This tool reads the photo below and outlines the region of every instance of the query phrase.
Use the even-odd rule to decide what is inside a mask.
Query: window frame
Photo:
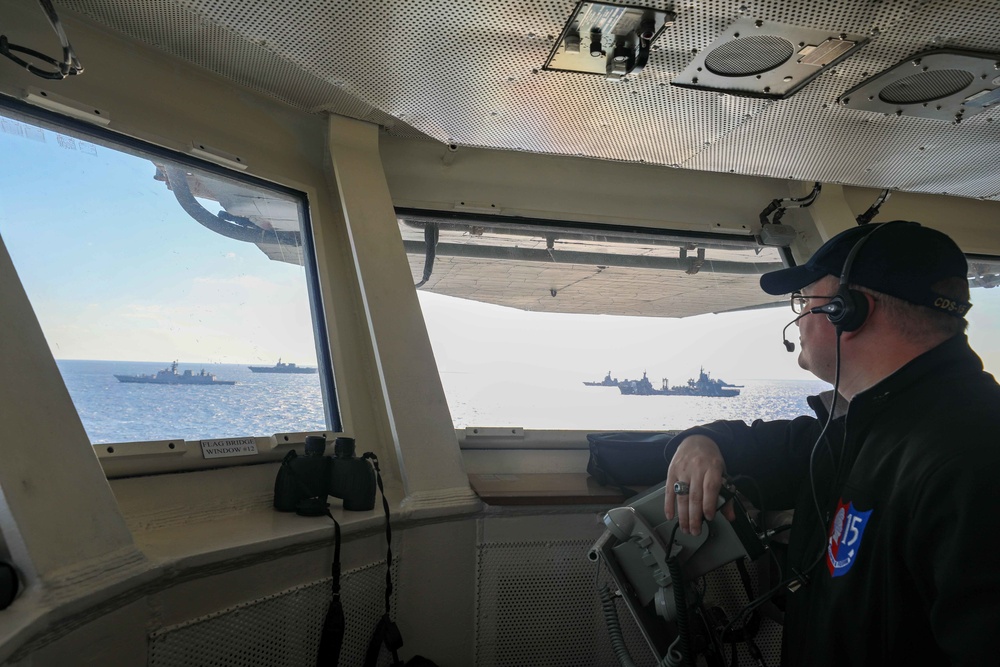
[[[751,230],[745,233],[702,231],[589,222],[555,218],[549,219],[463,211],[448,211],[402,207],[394,207],[397,219],[423,223],[460,224],[507,227],[514,233],[521,228],[525,234],[565,231],[576,234],[615,237],[633,237],[638,242],[645,240],[652,243],[664,242],[668,245],[679,244],[686,241],[733,246],[732,250],[749,250],[755,247],[773,251],[783,267],[795,266],[789,248],[762,245]],[[491,425],[466,424],[454,426],[460,449],[469,457],[489,454],[485,450],[529,452],[587,450],[586,433],[617,432],[622,428],[582,429],[578,427],[550,428],[523,427],[516,423]],[[787,298],[770,303],[748,306],[743,310],[774,309],[787,309]],[[642,429],[648,432],[677,432],[676,428]]]
[[[92,444],[109,478],[142,474],[245,465],[280,459],[288,449],[303,444],[306,436],[323,434],[331,439],[344,430],[333,365],[330,341],[319,275],[316,245],[310,213],[310,201],[306,192],[207,160],[170,149],[100,126],[38,107],[0,93],[0,113],[9,118],[50,131],[130,154],[141,153],[144,159],[163,159],[178,165],[296,199],[300,204],[300,215],[304,276],[314,336],[321,395],[327,429],[323,431],[295,432],[279,432],[268,436],[236,434],[232,438],[253,438],[257,445],[258,455],[215,459],[203,459],[198,441],[158,440]]]

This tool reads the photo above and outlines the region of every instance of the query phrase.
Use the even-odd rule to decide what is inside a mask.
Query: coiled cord
[[[603,613],[610,637],[612,648],[621,667],[636,667],[626,647],[613,595],[609,586],[605,584],[599,591]],[[682,667],[684,662],[683,656],[678,650],[681,639],[679,635],[670,645],[666,654],[656,667]]]
[[[688,622],[687,604],[681,570],[676,557],[669,557],[666,562],[671,576],[676,612],[675,624],[677,628],[678,636],[674,643],[679,643],[679,653],[681,660],[680,664],[686,667],[694,667],[695,662],[692,656]]]
[[[608,630],[613,650],[621,667],[635,667],[626,647],[612,592],[609,586],[605,585],[599,591],[603,613]]]

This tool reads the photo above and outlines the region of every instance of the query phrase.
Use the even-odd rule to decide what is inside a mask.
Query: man
[[[770,510],[795,509],[781,591],[786,597],[782,665],[997,665],[997,634],[1000,629],[1000,494],[994,474],[1000,469],[1000,388],[967,343],[964,315],[969,306],[966,259],[948,236],[908,221],[854,227],[830,239],[803,265],[763,275],[760,286],[771,295],[791,293],[801,342],[798,364],[839,389],[839,396],[809,397],[816,416],[771,422],[720,421],[683,432],[669,444],[665,513],[673,519],[675,502],[680,529],[698,535],[703,517],[712,519],[725,474],[753,480],[736,484],[750,499]]]

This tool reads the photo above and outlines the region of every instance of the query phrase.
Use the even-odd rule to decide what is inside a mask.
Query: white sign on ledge
[[[250,456],[258,453],[255,437],[210,439],[200,441],[203,457],[207,459],[242,456]]]

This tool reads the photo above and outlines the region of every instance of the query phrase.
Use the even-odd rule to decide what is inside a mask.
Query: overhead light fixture
[[[612,81],[618,81],[629,75],[635,75],[642,71],[649,59],[652,44],[665,27],[672,25],[676,15],[672,12],[645,7],[637,7],[587,1],[579,3],[566,24],[543,67],[546,70],[599,74]]]
[[[719,92],[740,96],[773,99],[786,99],[824,71],[853,53],[868,41],[868,36],[819,30],[743,17],[731,25],[707,48],[697,54],[688,65],[670,84],[680,87]]]
[[[920,53],[866,80],[843,94],[838,100],[841,105],[848,108],[885,114],[902,115],[957,122],[990,109],[1000,103],[1000,54],[953,50],[934,50]]]

